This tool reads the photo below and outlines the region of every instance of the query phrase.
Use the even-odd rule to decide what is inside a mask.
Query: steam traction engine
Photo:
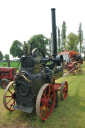
[[[55,83],[55,79],[56,79],[60,78],[63,74],[63,69],[62,67],[63,59],[62,55],[58,56],[56,56],[56,46],[55,48],[56,43],[55,42],[57,41],[53,41],[53,46],[54,50],[53,53],[53,57],[48,57],[47,59],[43,50],[37,48],[33,49],[31,54],[27,54],[27,51],[25,51],[21,58],[21,68],[17,74],[16,75],[15,81],[8,83],[10,84],[6,87],[3,98],[3,101],[5,108],[9,110],[9,111],[20,110],[25,112],[32,113],[33,110],[36,110],[36,113],[39,118],[43,120],[46,120],[50,115],[55,107],[57,107],[58,103],[58,91],[60,91],[60,96],[61,100],[65,100],[67,96],[68,92],[68,86],[67,81],[63,81],[62,83]],[[52,9],[52,13],[54,14],[55,13],[55,9]],[[54,34],[56,31],[51,32],[55,35],[57,34]],[[50,64],[46,63],[48,62],[51,61],[51,63]],[[54,23],[55,26],[55,21]],[[56,20],[52,20],[54,21]]]

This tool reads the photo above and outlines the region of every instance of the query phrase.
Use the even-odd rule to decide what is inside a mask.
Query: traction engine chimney
[[[53,57],[56,58],[57,52],[57,48],[56,35],[56,25],[55,12],[55,8],[53,8],[51,9],[52,15],[52,38],[53,50]]]

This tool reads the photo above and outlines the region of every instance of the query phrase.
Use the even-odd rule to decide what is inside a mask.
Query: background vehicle
[[[15,79],[16,72],[16,68],[6,67],[1,67],[0,65],[0,80],[1,88],[5,89],[6,87],[9,83],[9,81],[14,81]]]

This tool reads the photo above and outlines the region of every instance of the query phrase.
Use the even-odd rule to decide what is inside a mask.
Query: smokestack
[[[55,58],[57,54],[57,49],[56,36],[56,25],[55,12],[55,8],[53,8],[51,9],[52,15],[52,38],[53,50],[53,57]]]

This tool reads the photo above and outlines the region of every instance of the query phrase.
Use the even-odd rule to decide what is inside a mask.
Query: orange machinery
[[[73,71],[78,69],[79,68],[82,63],[83,65],[83,59],[80,54],[80,53],[72,51],[68,51],[64,50],[60,53],[59,54],[63,55],[63,64],[64,68],[66,68],[68,72],[69,70],[69,73],[73,73]]]

